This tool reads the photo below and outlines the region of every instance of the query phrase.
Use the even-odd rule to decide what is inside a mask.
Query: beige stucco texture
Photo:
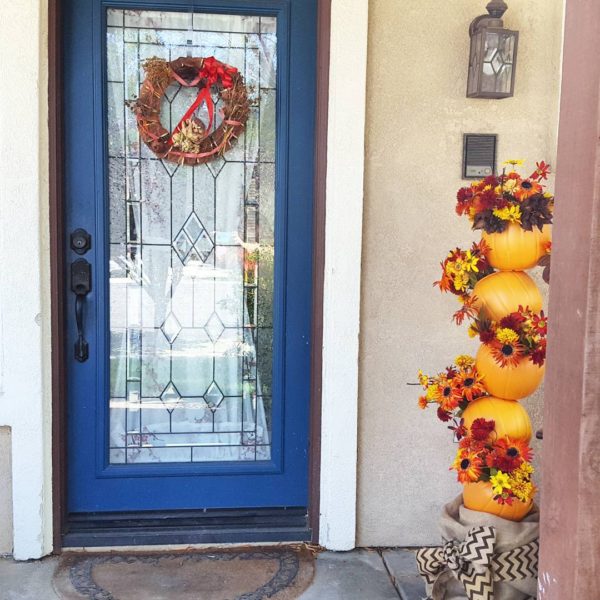
[[[438,543],[437,521],[442,505],[461,491],[448,467],[455,452],[450,433],[430,409],[422,412],[416,404],[420,388],[412,386],[419,368],[431,373],[443,369],[457,354],[474,351],[478,345],[467,337],[466,327],[458,328],[450,321],[458,301],[434,288],[431,283],[439,277],[439,263],[452,247],[468,245],[479,238],[466,219],[454,214],[455,191],[461,186],[462,137],[464,133],[497,133],[499,137],[499,160],[524,157],[530,170],[537,159],[555,163],[562,29],[562,0],[532,0],[510,3],[504,25],[520,31],[515,98],[500,100],[482,100],[465,98],[470,21],[484,10],[485,1],[461,0],[446,3],[435,0],[370,0],[366,134],[366,165],[360,353],[358,532],[357,545],[417,545]],[[540,390],[526,404],[536,428],[540,426],[542,394]]]

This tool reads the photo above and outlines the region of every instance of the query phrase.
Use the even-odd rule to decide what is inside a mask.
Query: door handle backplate
[[[71,263],[71,290],[76,295],[75,302],[75,314],[77,330],[77,339],[74,346],[74,357],[79,362],[85,362],[89,357],[89,345],[85,338],[84,329],[84,316],[85,300],[92,288],[92,281],[91,264],[86,260],[80,258]]]

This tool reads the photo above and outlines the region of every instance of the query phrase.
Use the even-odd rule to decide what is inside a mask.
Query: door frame
[[[65,345],[65,287],[66,277],[64,243],[65,236],[64,221],[63,176],[62,167],[64,154],[63,129],[61,0],[48,0],[48,27],[49,177],[50,263],[51,269],[52,425],[52,462],[53,542],[54,552],[60,552],[63,545],[63,537],[67,524],[67,445],[66,425],[67,393]],[[309,487],[308,526],[312,529],[313,542],[319,542],[321,459],[321,407],[325,247],[325,209],[327,162],[327,132],[329,96],[330,26],[331,0],[318,0],[316,102],[315,167],[314,185],[313,312],[311,351],[311,381],[309,449]]]
[[[555,192],[557,200],[554,218],[549,310],[552,319],[550,323],[544,399],[544,434],[542,462],[543,475],[542,486],[543,508],[540,518],[540,555],[538,593],[539,600],[561,600],[567,598],[592,598],[598,596],[597,561],[600,554],[600,504],[597,498],[600,407],[600,383],[598,377],[600,370],[600,268],[600,129],[600,6],[596,0],[583,0],[579,2],[568,1],[565,10],[561,95]]]

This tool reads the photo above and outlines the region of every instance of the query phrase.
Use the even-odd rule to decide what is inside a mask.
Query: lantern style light
[[[477,17],[471,24],[469,30],[471,41],[467,93],[468,98],[492,98],[496,99],[512,97],[514,93],[518,38],[518,31],[514,31],[504,28],[502,17],[508,8],[504,0],[491,0],[486,7],[489,14]]]

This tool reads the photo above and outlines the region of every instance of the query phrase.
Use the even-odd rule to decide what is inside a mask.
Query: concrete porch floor
[[[367,549],[344,553],[324,552],[317,557],[315,577],[309,589],[300,596],[299,600],[422,600],[425,596],[425,590],[421,579],[417,573],[414,551],[399,549]],[[50,557],[39,561],[17,562],[7,559],[0,559],[0,600],[60,600],[52,588],[52,577],[58,562],[57,557]]]

